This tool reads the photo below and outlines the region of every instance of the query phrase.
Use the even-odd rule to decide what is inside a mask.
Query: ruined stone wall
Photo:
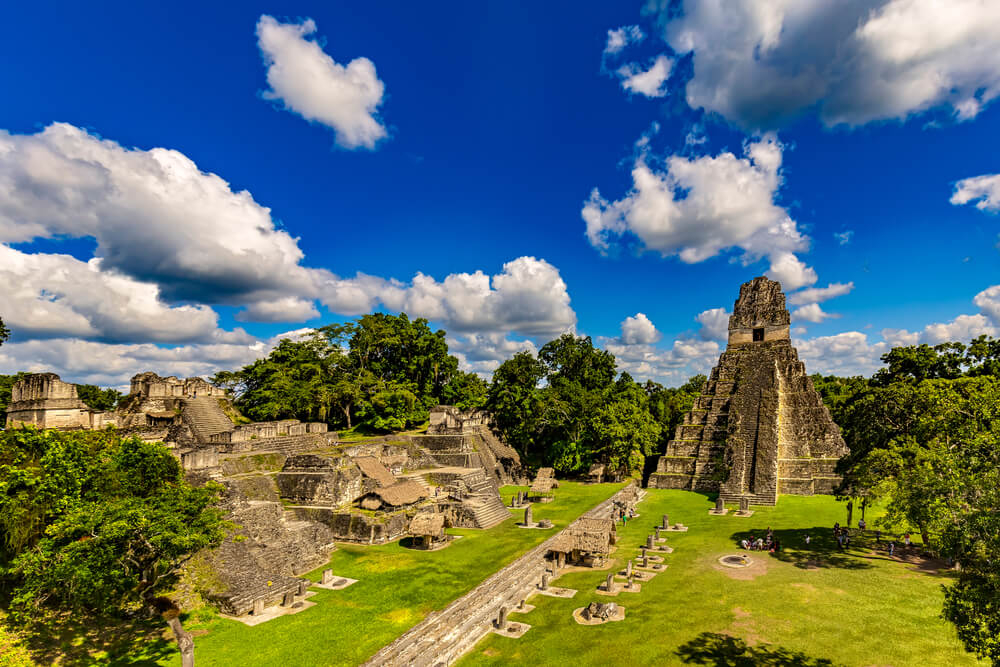
[[[321,523],[329,529],[337,541],[367,544],[381,544],[395,540],[407,534],[411,517],[408,513],[403,512],[377,517],[331,508],[309,507],[293,507],[288,510],[299,520]]]
[[[41,428],[74,429],[98,429],[117,424],[114,413],[92,411],[84,402],[79,399],[75,385],[61,381],[58,375],[51,373],[31,374],[17,382],[12,387],[11,401],[6,411],[6,423],[8,427],[31,425]]]
[[[374,482],[365,478],[355,463],[348,457],[333,458],[314,455],[298,455],[288,457],[281,472],[276,475],[275,480],[281,497],[290,501],[303,504],[336,506],[347,505],[374,488]]]

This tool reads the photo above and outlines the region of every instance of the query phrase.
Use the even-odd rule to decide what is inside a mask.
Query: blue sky
[[[487,374],[503,359],[569,330],[595,337],[635,376],[675,384],[711,366],[724,344],[720,336],[740,283],[764,273],[781,280],[789,296],[797,345],[810,371],[868,374],[891,345],[995,335],[1000,316],[998,132],[1000,128],[1000,10],[992,3],[957,0],[945,10],[929,0],[846,2],[833,16],[825,3],[722,1],[694,3],[544,3],[520,7],[505,3],[359,3],[103,5],[20,3],[0,27],[0,244],[0,315],[15,334],[0,350],[0,372],[52,369],[67,379],[119,385],[141,370],[190,375],[241,365],[266,352],[279,335],[378,309],[427,317],[446,330],[465,367]]]

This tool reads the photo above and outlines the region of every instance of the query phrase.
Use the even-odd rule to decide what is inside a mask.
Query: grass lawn
[[[517,528],[513,519],[489,530],[452,529],[447,532],[463,536],[446,549],[434,552],[415,551],[393,544],[377,546],[340,545],[327,566],[337,575],[360,580],[342,591],[320,590],[311,600],[319,604],[300,613],[278,618],[255,627],[221,618],[188,624],[188,629],[201,635],[196,637],[196,657],[199,667],[243,665],[293,667],[359,664],[422,619],[431,611],[440,609],[537,544],[551,536],[555,531],[526,530]],[[620,484],[586,485],[562,482],[553,502],[533,506],[534,517],[551,519],[558,529],[618,491]],[[179,655],[175,654],[159,661],[164,665],[180,665]],[[528,487],[505,487],[502,492],[507,505],[513,492]],[[318,581],[322,568],[306,576]]]
[[[950,625],[939,617],[942,600],[941,585],[949,581],[949,575],[921,571],[916,564],[889,560],[885,554],[870,551],[874,541],[854,538],[849,552],[838,552],[832,533],[833,522],[846,520],[845,506],[830,497],[781,496],[777,508],[756,508],[751,518],[708,516],[713,501],[704,495],[685,491],[651,490],[638,509],[642,516],[621,530],[617,557],[621,563],[635,554],[663,513],[691,528],[688,533],[665,533],[675,552],[664,557],[669,568],[643,584],[640,594],[624,593],[610,599],[593,593],[608,571],[571,572],[558,578],[557,585],[580,590],[572,600],[534,595],[531,601],[537,608],[526,615],[512,614],[510,618],[533,626],[520,640],[489,635],[459,664],[465,667],[476,665],[665,665],[670,664],[808,666],[829,665],[955,666],[980,664],[963,650]],[[744,570],[725,569],[716,561],[722,555],[739,553],[738,540],[751,530],[760,536],[770,525],[785,548],[778,558],[759,551],[751,554],[755,566]],[[614,601],[626,607],[625,621],[596,626],[579,626],[571,617],[572,611],[593,601]],[[813,542],[806,548],[803,537],[811,533]]]

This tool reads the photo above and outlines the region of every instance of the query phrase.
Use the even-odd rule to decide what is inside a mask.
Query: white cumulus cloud
[[[708,340],[726,341],[728,338],[728,326],[731,313],[720,307],[707,310],[698,314],[695,319],[702,325],[698,333],[703,339]]]
[[[826,313],[816,302],[800,307],[791,312],[791,319],[797,321],[808,321],[814,323],[819,323],[826,319],[839,317],[839,315]]]
[[[631,93],[638,93],[651,98],[666,96],[666,82],[671,72],[673,61],[665,55],[661,54],[655,58],[646,69],[635,63],[629,63],[620,67],[616,71],[617,76],[621,79],[621,85],[623,89]]]
[[[955,185],[954,191],[949,202],[954,205],[963,205],[974,201],[977,209],[994,213],[1000,211],[1000,173],[973,177],[960,180]]]
[[[639,26],[635,25],[621,26],[620,28],[608,30],[606,45],[603,53],[606,56],[620,53],[623,49],[632,44],[642,41],[646,36]]]
[[[644,344],[653,344],[660,340],[662,335],[656,328],[646,315],[640,312],[633,316],[627,317],[621,324],[621,342],[627,345]]]
[[[831,283],[823,288],[807,288],[789,295],[787,300],[790,305],[800,305],[814,303],[819,303],[830,299],[848,294],[854,289],[854,283],[852,281],[848,283]]]
[[[658,171],[649,165],[647,156],[641,154],[632,168],[633,188],[621,199],[609,203],[596,188],[580,212],[586,224],[586,234],[592,246],[606,252],[614,240],[629,234],[639,240],[642,249],[655,251],[664,256],[675,256],[687,263],[701,262],[732,248],[741,249],[744,264],[768,257],[772,263],[768,275],[780,281],[786,290],[793,290],[816,282],[816,273],[793,254],[807,249],[809,242],[785,209],[774,202],[782,181],[781,173],[782,147],[774,136],[766,136],[746,144],[742,158],[728,151],[718,155],[692,158],[675,155],[666,158],[666,171]]]
[[[935,108],[947,108],[959,121],[974,117],[1000,93],[1000,3],[984,0],[853,0],[832,3],[820,0],[684,0],[681,12],[665,8],[661,14],[666,40],[678,54],[693,53],[693,76],[685,88],[689,105],[714,112],[747,129],[773,129],[800,114],[815,108],[825,125],[860,125],[871,121],[900,119]]]
[[[378,108],[383,101],[384,85],[377,75],[374,63],[366,57],[357,57],[344,66],[333,60],[311,36],[318,28],[310,18],[300,23],[282,23],[267,15],[262,15],[257,24],[258,45],[267,68],[267,82],[272,88],[264,93],[265,98],[282,102],[287,109],[308,120],[322,124],[334,130],[337,144],[347,149],[364,148],[371,149],[388,134],[378,116]]]

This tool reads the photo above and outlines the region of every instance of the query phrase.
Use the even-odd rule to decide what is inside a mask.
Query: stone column
[[[557,558],[557,568],[562,569],[565,565],[566,557],[564,553],[559,552]]]
[[[519,600],[518,609],[523,610],[525,607],[525,600],[523,599]]]
[[[302,596],[306,594],[308,588],[309,582],[305,580],[300,580],[298,586],[298,590],[297,595]]]
[[[655,537],[651,534],[647,536],[646,548],[649,549],[653,549],[654,547],[654,543]]]
[[[543,573],[541,580],[541,584],[540,589],[545,591],[548,587],[549,577],[548,573]]]
[[[669,528],[669,518],[667,514],[664,514],[662,518],[662,528],[665,529]]]
[[[660,539],[661,526],[660,528],[659,526],[655,528],[655,539],[658,540]]]
[[[507,625],[507,610],[505,606],[502,606],[499,611],[497,622],[497,628],[501,630],[505,629]]]
[[[294,592],[290,591],[285,592],[280,606],[286,607],[290,607],[294,602]]]
[[[745,496],[740,498],[740,512],[745,513],[749,512],[749,498]]]
[[[633,564],[632,559],[629,559],[626,570],[626,576],[630,578],[630,580],[632,575],[633,569]]]
[[[719,496],[716,501],[715,510],[717,513],[721,513],[725,511],[724,500]]]
[[[524,525],[529,526],[533,525],[532,507],[530,505],[525,509],[524,520]]]
[[[332,584],[333,580],[333,576],[332,569],[324,569],[322,573],[322,577],[321,582],[324,585],[328,585]]]
[[[258,598],[253,601],[253,608],[252,615],[257,616],[264,614],[265,604],[265,600],[262,598]]]
[[[613,591],[614,583],[614,574],[608,574],[606,578],[605,587],[605,591],[609,592]]]

